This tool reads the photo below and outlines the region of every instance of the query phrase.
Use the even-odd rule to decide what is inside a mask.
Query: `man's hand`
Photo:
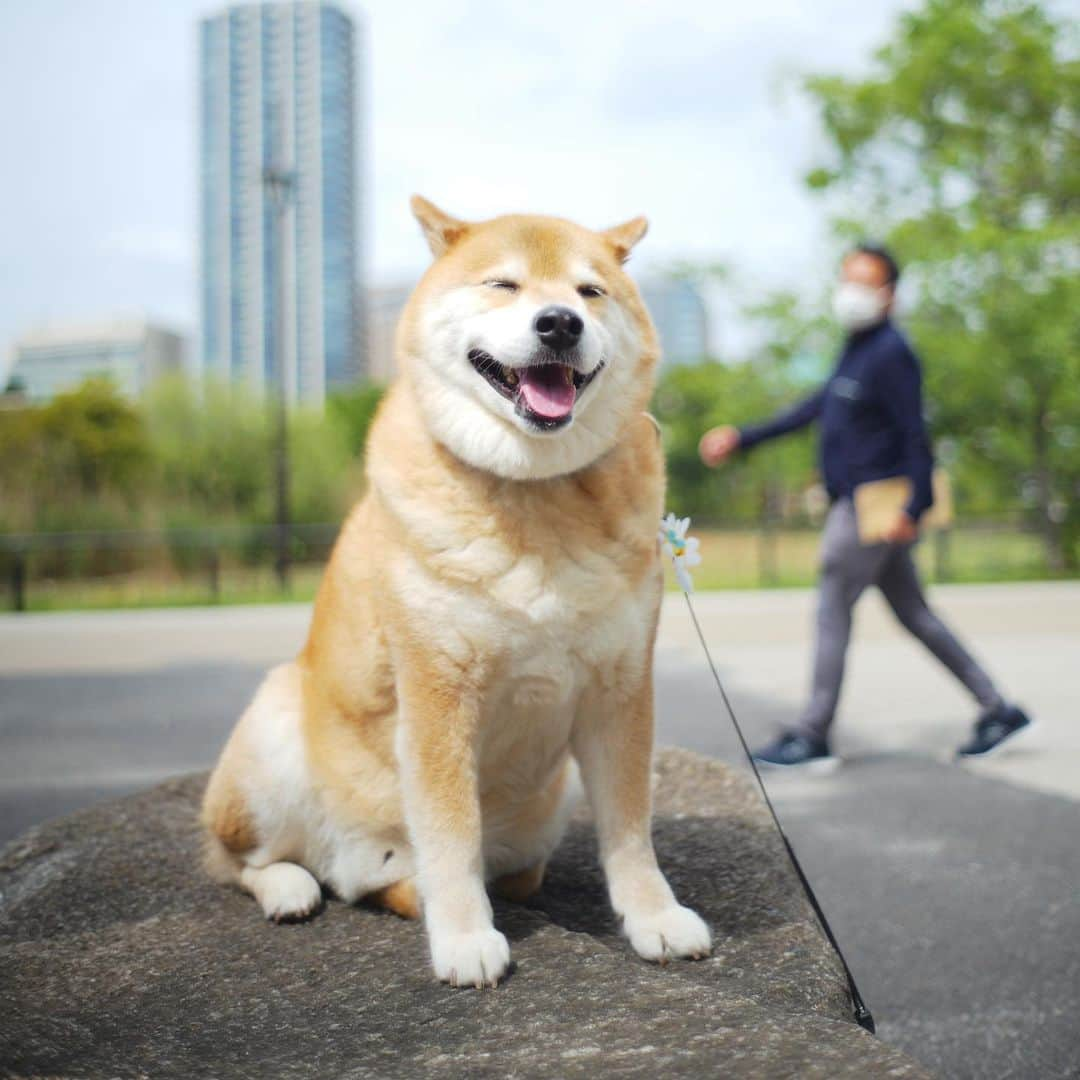
[[[704,434],[699,443],[699,454],[703,462],[710,467],[716,467],[738,449],[741,440],[738,429],[729,425],[712,428]]]
[[[891,544],[911,544],[918,538],[918,523],[905,512],[901,512],[894,523],[884,534],[884,540]]]

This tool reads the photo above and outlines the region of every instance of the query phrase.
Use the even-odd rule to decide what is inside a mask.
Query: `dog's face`
[[[399,356],[433,435],[454,453],[474,466],[514,479],[540,479],[581,469],[612,447],[626,421],[644,407],[650,397],[657,351],[655,333],[634,286],[621,267],[630,250],[645,232],[646,222],[640,218],[604,232],[594,232],[560,219],[515,215],[478,223],[458,222],[417,196],[412,205],[436,258],[405,310],[398,338]]]

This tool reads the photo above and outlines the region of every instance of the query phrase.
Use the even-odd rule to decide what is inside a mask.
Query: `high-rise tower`
[[[362,325],[357,277],[359,268],[358,157],[358,81],[356,75],[360,34],[352,17],[340,5],[319,0],[239,5],[200,22],[201,295],[203,369],[207,374],[244,382],[258,392],[270,389],[280,355],[285,397],[290,402],[321,403],[330,388],[353,382],[360,376]],[[275,228],[275,208],[263,174],[270,167],[287,170],[291,181],[279,234]],[[282,334],[280,353],[275,352],[274,333]],[[274,311],[275,297],[282,297],[281,312]],[[275,251],[276,237],[281,236],[282,251]]]

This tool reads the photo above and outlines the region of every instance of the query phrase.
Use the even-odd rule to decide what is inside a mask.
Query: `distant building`
[[[709,355],[709,331],[707,307],[700,290],[690,281],[675,277],[647,279],[639,283],[641,293],[659,334],[662,348],[662,362],[667,365],[674,364],[699,363]]]
[[[412,291],[413,285],[376,287],[368,291],[367,301],[368,325],[368,366],[367,377],[373,381],[383,383],[391,381],[396,374],[396,361],[394,345],[396,329],[403,309]]]
[[[108,377],[127,397],[138,398],[161,375],[171,372],[183,373],[185,369],[185,340],[180,334],[142,319],[117,319],[94,324],[49,325],[32,330],[14,344],[14,361],[9,377],[29,401],[46,401],[93,376]]]
[[[200,21],[201,300],[203,369],[206,373],[243,382],[261,392],[274,377],[274,332],[281,326],[286,396],[292,402],[321,403],[330,388],[355,382],[362,373],[362,289],[357,288],[360,245],[358,208],[358,113],[360,85],[356,72],[361,33],[347,11],[337,3],[308,1],[240,5]],[[274,317],[278,264],[273,251],[273,207],[263,186],[263,171],[270,164],[283,164],[293,175],[293,198],[285,211],[284,304],[279,320]]]

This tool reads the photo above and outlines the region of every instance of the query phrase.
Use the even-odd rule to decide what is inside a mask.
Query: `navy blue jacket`
[[[915,521],[932,503],[931,473],[933,461],[922,413],[920,363],[906,340],[889,320],[848,336],[834,371],[821,389],[800,403],[765,422],[740,428],[740,448],[748,449],[764,441],[804,427],[816,419],[821,419],[820,464],[826,489],[833,500],[851,495],[854,488],[864,482],[902,475],[910,477],[914,493],[906,510]]]

